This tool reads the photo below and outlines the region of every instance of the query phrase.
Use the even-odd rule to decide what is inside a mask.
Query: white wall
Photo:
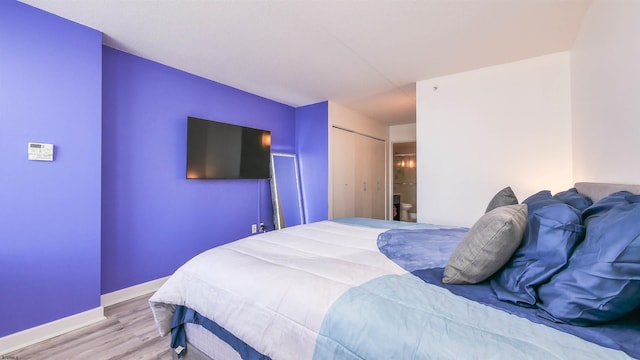
[[[564,190],[572,185],[571,122],[569,52],[563,52],[516,62],[418,82],[417,87],[417,119],[416,123],[418,167],[418,222],[470,226],[482,215],[492,196],[505,186],[511,186],[520,200],[541,189],[556,191]]]
[[[411,123],[413,124],[395,125],[389,127],[389,141],[391,144],[395,143],[412,142],[416,141],[416,123]]]
[[[388,126],[365,116],[348,108],[331,101],[328,102],[328,119],[329,127],[336,126],[372,136],[381,139],[388,140],[389,128]]]
[[[601,0],[593,2],[583,22],[571,54],[571,73],[573,121],[574,180],[579,181],[595,181],[640,184],[640,67],[640,0]]]
[[[334,147],[332,141],[332,127],[335,126],[353,131],[380,139],[385,140],[386,149],[385,160],[388,152],[389,127],[386,125],[365,116],[350,109],[329,100],[328,105],[328,115],[329,139],[328,144],[329,150],[328,163],[329,161],[328,178],[329,190],[328,201],[328,206],[329,218],[333,219],[333,170],[339,166],[334,165],[334,162],[339,159],[340,154],[334,154]],[[385,184],[385,189],[388,189],[388,184]],[[385,163],[385,170],[387,166]]]

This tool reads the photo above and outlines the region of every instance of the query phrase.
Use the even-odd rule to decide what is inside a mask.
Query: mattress
[[[236,360],[241,360],[241,355],[225,342],[205,328],[197,324],[185,324],[184,328],[186,335],[189,340],[187,344],[188,351],[183,358],[186,360],[200,360],[213,359]],[[175,358],[178,358],[177,353]]]

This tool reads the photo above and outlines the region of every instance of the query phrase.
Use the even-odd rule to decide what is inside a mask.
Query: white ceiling
[[[103,32],[105,45],[296,107],[331,100],[388,124],[401,124],[415,122],[415,82],[435,77],[570,49],[590,0],[225,0],[20,0],[26,3]]]

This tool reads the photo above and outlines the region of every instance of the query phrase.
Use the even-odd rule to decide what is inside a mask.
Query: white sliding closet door
[[[352,216],[385,219],[385,142],[363,135],[335,128],[332,128],[332,139],[333,153],[332,157],[333,169],[333,218]]]
[[[374,139],[370,139],[375,142],[372,145],[372,156],[375,160],[372,164],[372,178],[371,182],[372,202],[372,218],[381,219],[385,219],[388,212],[385,205],[386,193],[385,171],[386,167],[385,163],[386,155],[386,145],[384,141]]]
[[[356,179],[355,158],[355,148],[353,138],[353,133],[334,128],[332,128],[333,174],[333,217],[335,218],[355,216],[355,204],[356,200],[355,187]]]

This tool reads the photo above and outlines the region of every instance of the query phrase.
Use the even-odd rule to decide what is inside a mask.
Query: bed
[[[170,335],[176,358],[193,359],[453,359],[474,358],[617,359],[640,358],[640,346],[636,344],[640,332],[639,289],[639,262],[629,261],[640,249],[635,223],[640,223],[636,204],[640,186],[587,183],[577,183],[574,188],[555,197],[542,192],[519,204],[513,193],[498,192],[473,228],[462,228],[357,218],[338,219],[291,227],[248,237],[199,254],[177,270],[149,300],[161,336]],[[558,300],[564,297],[571,277],[580,272],[580,281],[593,281],[579,267],[579,259],[588,257],[588,245],[612,220],[630,239],[622,251],[625,268],[614,275],[626,276],[626,284],[610,302],[598,303],[599,313],[582,312],[577,316]],[[563,225],[561,242],[567,246],[565,257],[550,256],[545,264],[532,263],[527,247],[534,243],[532,232],[549,233],[548,208],[560,209],[559,200],[570,202],[578,198],[589,200],[589,206],[577,212],[572,204],[570,214],[589,214],[587,225]],[[469,242],[473,251],[486,251],[485,243],[478,249],[477,236],[486,239],[488,230],[518,241],[494,245],[502,260],[482,263],[479,256],[469,260]],[[506,212],[515,225],[503,222],[498,230],[493,228],[497,214],[503,217]],[[528,255],[527,269],[545,269],[533,273],[519,271]],[[627,223],[618,221],[623,207]],[[470,262],[481,274],[468,272]],[[513,283],[513,274],[518,272],[519,283]]]

